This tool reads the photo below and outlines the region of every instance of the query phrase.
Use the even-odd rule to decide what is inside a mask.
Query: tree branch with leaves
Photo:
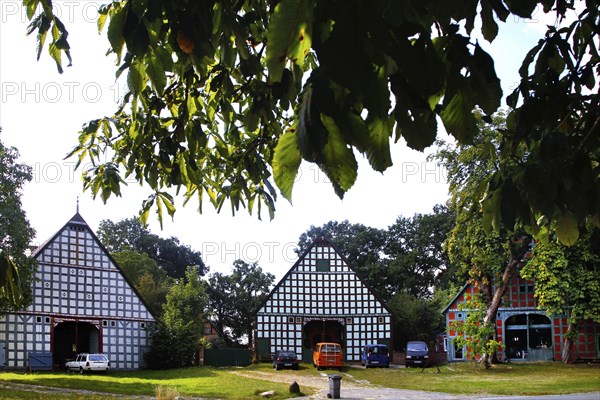
[[[273,219],[277,190],[291,202],[295,179],[302,162],[314,163],[327,175],[337,196],[342,197],[356,182],[358,164],[354,153],[364,154],[375,171],[384,171],[392,165],[390,143],[404,139],[410,148],[420,150],[432,145],[438,135],[438,120],[461,145],[471,144],[478,130],[473,110],[478,107],[487,119],[500,107],[503,95],[492,58],[474,38],[476,22],[480,21],[483,37],[491,44],[510,17],[530,18],[536,10],[557,15],[558,27],[549,26],[545,37],[527,54],[519,71],[522,81],[506,101],[512,109],[504,135],[502,160],[509,160],[523,143],[528,149],[528,157],[517,165],[500,164],[482,198],[484,217],[511,230],[515,224],[539,234],[554,222],[562,228],[557,231],[560,241],[572,243],[587,216],[600,225],[598,98],[595,84],[599,69],[598,44],[598,0],[543,0],[451,2],[312,0],[213,0],[200,2],[115,0],[100,9],[98,29],[107,33],[109,49],[118,62],[117,77],[125,75],[129,89],[115,113],[86,123],[70,156],[93,163],[84,173],[84,186],[105,202],[111,195],[120,195],[125,176],[147,186],[152,192],[142,206],[143,221],[154,206],[160,219],[175,212],[173,192],[182,192],[186,203],[195,198],[201,211],[206,198],[219,211],[228,202],[233,213],[242,208]],[[70,58],[66,26],[52,13],[51,0],[23,0],[32,23],[28,32],[38,34],[38,56],[45,43],[46,32],[53,32],[48,50],[62,73],[61,53]],[[520,195],[516,215],[501,212],[503,203],[511,200]],[[577,19],[570,24],[565,18],[576,9]]]

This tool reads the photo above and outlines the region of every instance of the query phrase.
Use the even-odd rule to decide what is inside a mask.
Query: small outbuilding
[[[253,339],[255,357],[259,359],[268,359],[278,350],[282,349],[295,351],[302,361],[311,361],[313,349],[317,342],[335,342],[341,344],[346,361],[360,361],[361,348],[368,343],[376,343],[385,344],[392,349],[392,314],[382,300],[368,287],[331,242],[322,237],[314,241],[271,292],[257,312]]]

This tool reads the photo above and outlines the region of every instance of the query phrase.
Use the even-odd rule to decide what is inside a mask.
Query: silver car
[[[108,359],[105,355],[101,354],[97,354],[81,353],[76,356],[73,360],[66,362],[65,366],[67,370],[71,372],[76,371],[82,374],[85,372],[96,371],[107,372],[110,367],[110,363]]]

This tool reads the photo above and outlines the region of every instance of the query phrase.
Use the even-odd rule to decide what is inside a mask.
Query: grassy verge
[[[440,373],[434,368],[428,368],[423,371],[419,368],[383,369],[368,369],[350,368],[346,373],[351,375],[353,379],[366,380],[374,384],[392,388],[444,392],[454,394],[533,395],[579,393],[600,391],[600,366],[576,365],[566,365],[558,363],[510,364],[494,365],[490,370],[486,370],[477,364],[463,363],[457,363],[440,367]]]
[[[408,369],[402,368],[379,369],[347,368],[343,373],[342,389],[345,381],[367,381],[373,384],[393,388],[432,391],[469,395],[536,395],[595,392],[600,391],[600,365],[564,365],[560,363],[513,364],[497,365],[487,371],[477,364],[457,363],[440,367],[440,374],[434,367],[423,370],[416,368]],[[81,375],[62,373],[0,373],[0,382],[5,381],[27,384],[86,390],[124,395],[139,395],[154,396],[156,386],[173,388],[184,396],[227,399],[258,399],[257,393],[269,390],[276,390],[275,399],[289,398],[288,384],[271,382],[263,380],[238,376],[231,373],[232,369],[220,369],[207,367],[160,371],[112,372],[106,375]],[[75,399],[98,400],[102,397],[92,395],[64,394],[37,394],[29,392],[21,396],[10,390],[0,390],[0,399]],[[290,372],[295,375],[318,376],[322,373],[339,374],[337,370],[318,371],[308,364],[302,364],[300,370]],[[274,371],[269,364],[258,364],[240,370],[248,373],[272,371],[284,378],[289,371]]]
[[[275,389],[276,395],[272,398],[277,399],[290,398],[289,384],[277,383],[256,379],[251,379],[232,375],[227,369],[220,369],[208,368],[191,368],[161,371],[111,372],[105,375],[101,374],[80,375],[57,372],[22,373],[6,372],[0,374],[0,381],[7,381],[25,384],[37,385],[129,395],[139,395],[154,396],[156,386],[172,387],[182,395],[238,400],[256,399],[258,393]]]

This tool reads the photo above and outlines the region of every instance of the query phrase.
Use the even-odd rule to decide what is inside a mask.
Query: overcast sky
[[[27,20],[19,0],[0,0],[0,125],[3,129],[1,140],[5,145],[17,147],[21,155],[20,161],[33,166],[34,180],[25,186],[23,193],[23,205],[32,226],[37,232],[36,242],[41,243],[63,226],[75,212],[78,195],[80,213],[95,231],[103,218],[115,221],[137,215],[141,203],[151,192],[132,182],[124,189],[122,198],[111,197],[105,206],[100,199],[92,200],[90,192],[83,192],[79,171],[74,171],[75,159],[64,160],[65,155],[77,144],[77,133],[85,122],[114,113],[119,98],[125,91],[125,74],[116,82],[114,76],[116,68],[114,55],[104,56],[109,45],[105,35],[98,35],[95,23],[99,1],[54,1],[57,13],[68,28],[73,64],[60,76],[54,63],[44,48],[40,61],[36,62],[36,37],[26,35]],[[403,141],[392,145],[394,166],[383,174],[375,173],[359,154],[359,179],[343,200],[338,199],[322,173],[313,165],[304,163],[293,193],[293,205],[280,196],[276,204],[277,209],[274,221],[269,221],[266,212],[262,222],[242,209],[234,218],[226,205],[218,215],[206,201],[202,215],[197,212],[197,205],[192,201],[184,208],[179,199],[174,220],[166,219],[162,232],[155,217],[150,216],[150,230],[162,236],[176,236],[184,243],[203,253],[203,258],[212,271],[228,272],[234,260],[239,258],[258,263],[265,270],[281,278],[297,259],[293,251],[299,236],[312,225],[318,226],[332,220],[345,221],[386,229],[397,217],[431,212],[434,205],[445,202],[448,198],[444,171],[425,159],[432,150],[422,153],[408,149]],[[493,55],[505,94],[518,80],[516,72],[525,53],[543,34],[545,24],[535,14],[533,22],[512,18],[500,27],[501,36],[491,45],[481,39],[479,43]]]

